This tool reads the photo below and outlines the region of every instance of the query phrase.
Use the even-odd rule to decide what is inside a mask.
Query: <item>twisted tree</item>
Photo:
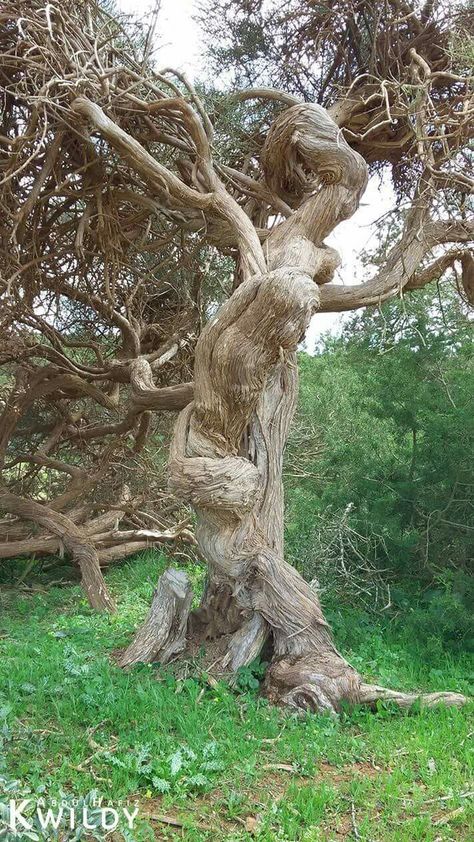
[[[161,580],[145,626],[119,660],[123,667],[139,660],[167,660],[185,647],[187,637],[222,640],[221,667],[233,670],[251,661],[267,643],[271,660],[265,690],[272,700],[307,709],[336,711],[344,700],[368,702],[387,697],[409,705],[415,696],[366,685],[335,647],[316,593],[284,559],[282,458],[297,396],[296,350],[313,314],[372,305],[438,278],[451,267],[462,264],[464,296],[472,295],[472,256],[466,247],[473,234],[465,209],[471,178],[464,172],[472,113],[471,78],[448,52],[432,67],[432,32],[425,53],[413,45],[398,58],[398,44],[392,44],[395,58],[387,78],[371,72],[342,78],[329,108],[268,88],[247,89],[208,113],[193,86],[178,73],[155,71],[119,48],[124,35],[94,3],[76,3],[71,13],[36,2],[10,2],[2,15],[6,48],[0,65],[8,106],[3,138],[9,152],[3,173],[9,209],[6,236],[14,263],[3,285],[3,297],[10,319],[31,329],[20,331],[28,366],[19,366],[17,383],[7,398],[3,421],[5,443],[31,403],[32,390],[23,385],[33,359],[47,360],[36,365],[33,382],[42,395],[86,395],[102,406],[120,405],[120,383],[130,384],[131,402],[123,419],[105,432],[119,435],[134,428],[137,442],[146,436],[147,410],[183,407],[175,427],[169,462],[170,490],[195,509],[198,551],[208,564],[208,581],[200,608],[191,614],[189,587],[183,575],[169,570]],[[110,252],[107,234],[98,232],[108,214],[122,238],[126,211],[145,225],[145,234],[129,236],[119,254],[144,254],[191,240],[196,270],[200,247],[208,246],[236,259],[233,293],[203,328],[195,348],[194,383],[157,388],[152,366],[170,356],[180,337],[171,337],[166,346],[153,344],[163,323],[146,321],[158,274],[147,275],[138,259],[133,268]],[[388,126],[395,137],[389,151],[418,173],[400,236],[377,275],[352,287],[331,283],[340,256],[323,242],[336,225],[353,214],[366,187],[369,162],[380,160]],[[52,331],[38,304],[45,289],[94,309],[121,340],[110,359],[77,364],[66,351],[61,328]],[[77,545],[77,533],[56,517],[46,522],[37,500],[28,508],[7,488],[0,497],[4,511],[32,519]],[[235,149],[219,135],[219,116],[241,108],[243,140]],[[56,223],[59,233],[73,230],[75,246],[57,247],[53,234]],[[240,103],[255,99],[271,104],[254,118]],[[82,161],[66,181],[60,167],[75,153]],[[53,466],[42,445],[24,461]],[[463,702],[457,694],[436,694],[425,701]],[[105,425],[91,424],[77,438],[92,439]],[[47,454],[59,449],[62,432],[49,436]],[[40,318],[44,340],[28,348]],[[411,81],[409,94],[404,75],[394,74],[406,62]],[[84,264],[83,250],[89,237],[90,260]],[[33,162],[38,171],[32,180],[25,177]],[[355,43],[358,34],[350,31],[342,39]],[[413,6],[407,18],[412,23],[419,10]],[[87,564],[98,570],[97,560],[89,554]],[[372,46],[376,55],[380,38],[376,31]],[[173,251],[172,259],[182,260],[183,251]]]

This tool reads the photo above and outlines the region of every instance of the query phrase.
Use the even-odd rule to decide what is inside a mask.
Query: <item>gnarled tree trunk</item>
[[[295,351],[313,312],[348,310],[376,304],[405,289],[416,289],[462,261],[464,296],[473,298],[473,262],[466,246],[472,238],[472,224],[464,218],[464,196],[474,184],[460,163],[471,135],[471,84],[463,61],[447,51],[453,32],[464,32],[464,16],[431,16],[432,4],[423,4],[422,13],[400,17],[394,5],[381,50],[375,33],[369,65],[352,49],[338,62],[342,41],[334,38],[327,54],[325,34],[343,21],[344,5],[314,13],[322,28],[314,89],[329,102],[338,93],[329,112],[281,92],[260,88],[239,92],[236,99],[269,98],[289,107],[272,125],[262,150],[252,122],[245,172],[213,161],[214,128],[195,89],[179,71],[154,72],[149,61],[134,51],[128,35],[94,3],[65,4],[46,18],[43,0],[7,0],[3,14],[1,66],[8,90],[2,142],[9,154],[0,184],[6,215],[0,295],[4,304],[2,365],[16,365],[16,380],[0,417],[0,465],[9,484],[20,470],[23,493],[33,496],[42,486],[25,466],[68,474],[72,480],[48,506],[5,491],[2,508],[39,523],[69,549],[80,565],[90,601],[113,608],[98,566],[156,540],[171,539],[171,530],[157,531],[154,514],[129,503],[120,530],[100,520],[118,510],[115,501],[123,478],[113,478],[107,501],[97,500],[91,512],[103,512],[87,524],[72,506],[106,474],[110,438],[116,464],[139,454],[147,441],[151,411],[183,408],[193,396],[192,383],[158,388],[153,373],[188,344],[199,322],[199,287],[191,270],[183,289],[174,288],[163,310],[154,303],[171,285],[164,280],[158,293],[157,269],[144,255],[160,253],[160,267],[197,264],[196,244],[213,244],[222,252],[237,248],[241,284],[200,336],[196,356],[194,402],[179,417],[169,463],[172,489],[196,508],[199,549],[210,567],[202,605],[188,626],[206,638],[220,636],[227,646],[222,663],[234,670],[254,657],[266,640],[274,651],[265,686],[270,697],[298,706],[335,710],[343,699],[395,698],[382,688],[367,688],[335,648],[315,593],[283,559],[282,455],[295,404],[297,385]],[[366,283],[345,286],[329,284],[339,257],[323,241],[335,226],[354,212],[366,182],[366,163],[354,149],[362,151],[367,162],[391,162],[416,180],[405,193],[410,202],[401,234],[378,273]],[[187,584],[175,572],[162,578],[148,621],[124,660],[167,659],[181,647],[190,602]],[[23,530],[8,518],[0,526],[0,556],[26,549]],[[46,424],[27,423],[42,438],[34,453],[21,453],[25,430],[19,422],[48,405]],[[56,327],[58,300],[85,312],[72,330]],[[93,412],[66,409],[71,401],[92,401]],[[48,535],[34,536],[33,549],[50,547]],[[23,6],[29,7],[26,30],[19,25]],[[121,416],[121,392],[130,396]],[[11,462],[2,461],[10,442]],[[87,469],[76,467],[87,453]],[[240,151],[230,159],[240,168]],[[355,22],[352,42],[361,34]],[[441,245],[435,259],[423,263]],[[90,135],[100,132],[100,146]]]
[[[344,700],[373,702],[375,698],[387,698],[391,691],[365,686],[358,674],[337,651],[316,594],[283,556],[283,500],[281,478],[283,452],[296,401],[297,379],[295,351],[320,303],[319,287],[330,280],[339,261],[337,253],[322,243],[335,226],[354,212],[367,182],[367,167],[360,155],[350,148],[327,112],[315,104],[293,105],[276,120],[267,136],[262,159],[269,189],[298,209],[266,238],[263,251],[251,235],[239,240],[242,263],[252,270],[203,331],[196,347],[194,400],[181,412],[175,427],[169,462],[171,491],[194,506],[197,516],[196,536],[201,553],[209,565],[209,581],[197,619],[211,636],[227,634],[229,643],[221,664],[234,670],[252,660],[270,637],[273,656],[264,683],[271,700],[304,709],[337,711]],[[165,634],[160,653],[166,655],[167,639]],[[447,700],[457,704],[463,697],[451,696]],[[409,697],[395,694],[398,701]]]
[[[295,106],[284,113],[269,132],[264,157],[274,191],[284,195],[301,193],[301,208],[268,239],[264,247],[268,272],[252,276],[241,285],[203,332],[196,351],[194,403],[183,411],[176,426],[170,461],[171,489],[194,505],[198,514],[197,539],[202,553],[222,579],[226,579],[242,614],[242,626],[234,635],[227,658],[233,668],[253,658],[268,632],[272,635],[273,659],[266,678],[266,691],[272,699],[303,707],[336,710],[342,699],[356,700],[361,679],[336,650],[316,594],[283,557],[282,455],[295,404],[297,378],[295,352],[319,303],[318,284],[329,280],[339,260],[333,251],[324,246],[322,241],[339,221],[353,214],[366,183],[366,167],[361,157],[350,149],[325,111],[317,106]],[[301,175],[303,163],[315,177],[306,200]],[[248,453],[241,456],[243,441]]]

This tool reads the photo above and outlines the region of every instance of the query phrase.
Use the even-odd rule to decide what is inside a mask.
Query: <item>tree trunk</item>
[[[316,177],[310,197],[265,243],[268,272],[245,281],[204,330],[195,353],[195,402],[183,411],[177,423],[170,457],[170,481],[174,492],[192,502],[198,514],[197,537],[201,552],[221,577],[226,579],[246,620],[237,633],[239,662],[246,648],[252,656],[265,631],[271,632],[273,657],[266,679],[267,694],[274,700],[309,708],[336,710],[342,698],[355,699],[360,682],[358,675],[336,651],[316,594],[283,557],[283,501],[281,478],[283,451],[295,406],[297,377],[295,352],[319,303],[318,283],[330,280],[339,258],[321,243],[337,222],[353,213],[366,182],[366,165],[338,135],[338,129],[322,108],[297,106],[282,115],[270,131],[264,155],[275,192],[305,189],[294,183],[280,155],[296,154],[292,146],[297,129],[305,132],[306,153]],[[249,456],[241,456],[241,443],[250,426]],[[235,652],[230,650],[227,658],[235,666]]]
[[[264,531],[269,545],[283,557],[284,529],[284,504],[282,474],[284,449],[297,401],[298,372],[296,355],[290,354],[276,365],[270,376],[254,413],[240,443],[239,454],[250,460],[258,469],[262,491],[258,514],[260,528]],[[270,630],[268,624],[260,614],[241,606],[232,593],[232,587],[226,579],[222,579],[215,567],[209,569],[206,585],[200,607],[190,616],[190,633],[204,640],[215,638],[225,634],[234,634],[222,666],[234,670],[251,662],[259,653],[268,637]]]
[[[283,451],[296,402],[297,380],[295,352],[320,301],[318,286],[330,280],[340,258],[322,242],[336,224],[354,213],[366,184],[366,165],[362,158],[347,145],[329,116],[320,106],[306,105],[289,108],[271,127],[263,153],[268,185],[282,197],[299,201],[299,208],[266,239],[264,248],[267,271],[244,280],[205,328],[197,345],[195,361],[195,399],[178,417],[170,453],[170,486],[174,493],[192,504],[197,514],[196,538],[202,555],[209,562],[211,588],[206,591],[204,608],[226,609],[220,621],[224,631],[234,631],[223,663],[234,669],[255,657],[268,634],[273,652],[264,687],[271,700],[304,709],[337,711],[342,703],[375,698],[349,663],[337,652],[315,592],[283,558],[283,499],[281,481]],[[212,614],[200,616],[218,631],[218,624]],[[219,587],[226,600],[219,602]]]
[[[145,621],[138,631],[129,647],[118,656],[118,664],[123,667],[127,667],[139,662],[149,663],[158,660],[162,663],[166,663],[176,654],[180,652],[185,648],[188,617],[192,599],[192,592],[186,574],[179,570],[168,569],[160,578],[153,597],[151,608]]]

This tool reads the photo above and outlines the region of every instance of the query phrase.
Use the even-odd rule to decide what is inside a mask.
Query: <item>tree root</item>
[[[412,692],[408,693],[393,690],[376,685],[362,683],[359,688],[359,697],[358,702],[361,704],[373,705],[378,701],[392,701],[402,708],[407,708],[419,700],[423,706],[432,707],[443,704],[450,706],[462,706],[470,701],[469,697],[454,692],[448,691],[429,693],[416,693]]]
[[[305,711],[339,713],[343,703],[351,705],[359,704],[374,707],[378,701],[391,701],[403,708],[408,708],[418,701],[425,707],[433,707],[437,705],[461,706],[470,701],[468,697],[451,691],[431,693],[404,692],[392,690],[381,686],[364,683],[354,669],[340,655],[338,660],[333,658],[330,652],[321,657],[313,654],[296,659],[275,659],[268,669],[264,686],[265,693],[273,703],[285,705]]]

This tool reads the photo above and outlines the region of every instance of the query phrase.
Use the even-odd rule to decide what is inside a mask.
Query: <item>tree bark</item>
[[[360,678],[335,649],[316,594],[283,557],[283,501],[281,481],[283,450],[295,406],[297,378],[295,352],[319,303],[318,285],[330,279],[339,257],[321,243],[337,222],[352,214],[366,183],[366,168],[363,160],[346,145],[330,117],[317,106],[295,106],[283,114],[269,131],[264,158],[273,191],[287,199],[306,190],[288,163],[288,158],[303,159],[315,175],[310,198],[267,239],[265,254],[268,270],[245,281],[204,330],[196,350],[195,375],[195,400],[178,417],[170,457],[170,484],[175,493],[193,503],[198,517],[196,535],[202,555],[228,584],[244,618],[226,658],[233,666],[254,655],[268,629],[272,636],[273,658],[265,680],[268,697],[305,708],[336,710],[342,699],[356,700]],[[248,453],[242,456],[242,442],[251,426]],[[295,148],[294,137],[302,139],[303,146]]]
[[[192,592],[185,572],[169,568],[159,579],[148,615],[144,623],[137,632],[134,639],[130,645],[118,658],[118,664],[122,667],[127,667],[140,662],[149,663],[157,660],[165,664],[176,654],[180,652],[185,648],[187,623],[192,599]]]
[[[340,258],[323,240],[339,222],[353,215],[367,182],[367,166],[359,154],[349,147],[333,120],[322,107],[310,104],[293,105],[277,118],[267,136],[261,159],[269,191],[295,210],[270,233],[262,247],[254,227],[214,174],[208,143],[201,126],[193,122],[193,136],[207,193],[191,191],[161,167],[95,106],[82,98],[75,105],[153,186],[164,178],[171,194],[228,225],[237,239],[244,280],[201,333],[195,353],[194,400],[179,413],[170,450],[169,473],[171,491],[195,507],[198,549],[209,565],[208,583],[201,607],[188,624],[191,634],[197,627],[201,638],[229,634],[229,642],[222,663],[233,670],[255,658],[266,639],[271,636],[272,657],[264,685],[269,699],[300,708],[336,712],[343,701],[372,703],[377,698],[394,698],[393,691],[368,687],[336,649],[316,593],[283,558],[283,499],[281,479],[283,451],[296,402],[297,382],[295,351],[316,311]],[[169,598],[159,586],[152,611],[137,639],[133,659],[149,657],[150,639],[158,637],[160,658],[176,623],[181,647],[188,602],[184,591],[178,601]],[[394,258],[382,290],[374,283],[370,294],[380,296],[395,283],[398,269]],[[414,271],[427,247],[413,247],[409,256]],[[413,214],[421,228],[426,209],[422,197]],[[145,370],[145,389],[153,387]],[[414,697],[395,693],[398,701]],[[183,115],[189,118],[185,104],[180,105]],[[418,227],[411,239],[417,241]]]

